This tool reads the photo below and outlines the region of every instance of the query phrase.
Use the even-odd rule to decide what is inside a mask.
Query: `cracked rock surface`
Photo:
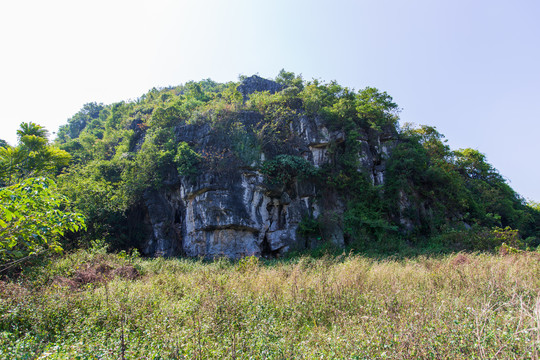
[[[269,185],[257,166],[241,166],[233,162],[217,170],[202,172],[191,178],[177,176],[162,189],[146,191],[144,195],[145,223],[148,230],[143,248],[145,254],[153,256],[169,256],[182,255],[211,258],[223,256],[234,258],[251,255],[260,256],[271,256],[295,249],[300,250],[316,245],[316,240],[303,238],[297,231],[300,222],[306,218],[315,218],[328,214],[338,220],[343,213],[347,199],[340,199],[332,196],[324,198],[320,195],[326,191],[312,179],[296,179],[285,185],[279,186]],[[309,161],[316,169],[331,161],[329,149],[331,145],[345,145],[346,135],[341,131],[329,131],[319,118],[299,114],[290,121],[289,127],[295,138],[291,152]],[[394,141],[391,135],[383,133],[375,138],[360,138],[361,150],[358,155],[359,171],[365,171],[375,185],[384,182],[385,161]],[[197,149],[219,149],[219,141],[208,124],[184,124],[175,129],[177,142],[185,142]],[[245,97],[254,91],[281,91],[281,86],[275,82],[257,77],[246,79],[239,89]],[[339,246],[344,246],[344,236],[340,221],[335,221],[324,229],[323,237]],[[235,114],[236,120],[248,127],[264,121],[259,113],[245,111]],[[260,152],[260,158],[264,160],[265,154]]]

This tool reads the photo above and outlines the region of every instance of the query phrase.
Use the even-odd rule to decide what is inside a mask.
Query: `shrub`
[[[261,165],[261,172],[266,175],[269,182],[273,184],[283,184],[285,185],[291,182],[295,177],[305,178],[316,175],[316,170],[312,164],[302,157],[290,155],[286,155],[282,154],[275,157],[274,159],[266,161]]]
[[[176,155],[174,159],[176,164],[179,175],[184,176],[189,176],[191,177],[197,175],[197,170],[196,165],[201,161],[201,155],[191,149],[187,143],[181,142],[178,146]]]
[[[40,252],[50,250],[58,252],[62,251],[58,239],[68,231],[76,231],[86,228],[83,215],[66,210],[67,199],[56,191],[56,185],[52,180],[44,178],[30,178],[20,183],[0,190],[0,260],[15,259]]]
[[[506,247],[516,249],[523,248],[524,244],[520,239],[518,230],[511,229],[510,227],[503,228],[495,227],[490,229],[479,227],[473,227],[472,229],[466,230],[456,229],[448,230],[442,234],[435,238],[435,242],[439,241],[444,246],[456,250],[483,251],[491,251]]]

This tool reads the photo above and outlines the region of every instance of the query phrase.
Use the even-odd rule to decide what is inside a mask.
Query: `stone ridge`
[[[262,78],[256,75],[252,76],[244,79],[237,89],[243,96],[244,101],[248,100],[249,95],[255,92],[269,91],[272,94],[282,90],[284,86],[274,81]]]

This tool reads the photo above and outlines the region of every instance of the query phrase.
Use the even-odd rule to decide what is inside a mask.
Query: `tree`
[[[372,128],[379,129],[388,125],[396,125],[398,118],[399,108],[397,104],[393,102],[392,97],[385,92],[380,92],[377,88],[367,87],[360,91],[357,96],[357,111],[360,117],[366,121]]]
[[[184,176],[188,176],[193,177],[197,175],[197,166],[201,160],[201,155],[196,152],[192,149],[189,146],[186,142],[181,142],[178,146],[176,155],[174,159],[179,175]]]
[[[467,148],[465,149],[461,149],[454,152],[455,158],[455,162],[459,170],[462,175],[471,179],[481,180],[492,183],[500,183],[505,181],[500,174],[486,160],[486,156],[477,150],[473,149]]]
[[[19,172],[19,167],[25,160],[25,156],[24,152],[17,148],[7,146],[0,148],[0,186],[5,186],[10,185],[14,183],[17,176],[16,174]]]
[[[21,258],[25,256],[48,251],[62,251],[59,241],[60,237],[64,235],[67,230],[75,232],[81,229],[86,229],[83,215],[67,210],[67,199],[57,192],[55,183],[51,179],[41,178],[29,178],[18,184],[0,189],[0,263],[8,260]]]
[[[45,128],[40,125],[36,124],[32,122],[26,123],[21,123],[20,127],[16,132],[20,142],[23,142],[24,137],[29,137],[30,140],[32,136],[46,140],[48,136],[48,132]]]
[[[70,139],[74,139],[78,137],[83,130],[94,120],[99,118],[100,113],[104,108],[102,103],[98,104],[94,102],[85,104],[81,110],[68,120],[68,124],[61,126],[58,132],[57,137],[60,142],[65,142]]]
[[[286,87],[297,87],[300,92],[303,88],[303,80],[301,75],[296,76],[294,72],[288,72],[284,70],[286,69],[282,69],[277,76],[275,80],[278,83]]]
[[[48,131],[43,127],[34,123],[31,122],[27,123],[22,123],[17,131],[19,144],[15,147],[4,147],[0,148],[0,184],[5,185],[12,185],[27,178],[41,176],[48,176],[52,175],[60,168],[68,165],[71,157],[68,153],[48,144]]]

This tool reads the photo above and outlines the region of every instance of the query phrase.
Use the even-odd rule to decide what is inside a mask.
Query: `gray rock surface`
[[[331,219],[320,234],[324,239],[340,246],[344,245],[343,229],[339,219],[344,212],[347,199],[340,199],[333,195],[320,196],[326,192],[310,179],[296,179],[290,184],[279,186],[269,184],[255,166],[241,166],[233,162],[220,168],[201,172],[194,178],[179,177],[168,186],[158,191],[147,191],[144,196],[147,224],[152,230],[148,236],[143,250],[146,254],[168,256],[183,254],[194,257],[200,256],[210,258],[223,256],[237,258],[248,255],[278,255],[291,249],[304,249],[317,244],[315,240],[304,238],[297,233],[298,224],[305,218]],[[300,113],[290,123],[290,129],[295,138],[293,151],[297,156],[301,156],[319,168],[330,161],[329,146],[346,142],[345,134],[341,131],[331,131],[325,127],[321,119]],[[375,185],[384,183],[385,162],[395,142],[392,132],[387,131],[373,136],[361,133],[358,171],[367,172]],[[175,130],[177,142],[184,141],[199,149],[215,148],[220,146],[208,124],[179,125]],[[245,97],[256,91],[279,91],[282,87],[274,82],[255,76],[245,80],[238,88]],[[235,120],[249,128],[264,119],[260,114],[246,111],[235,114]],[[265,153],[259,156],[264,159]]]
[[[262,78],[254,74],[253,76],[246,78],[242,83],[237,89],[243,96],[244,100],[248,99],[249,95],[255,92],[268,91],[272,94],[279,91],[283,89],[282,85],[270,80]]]

